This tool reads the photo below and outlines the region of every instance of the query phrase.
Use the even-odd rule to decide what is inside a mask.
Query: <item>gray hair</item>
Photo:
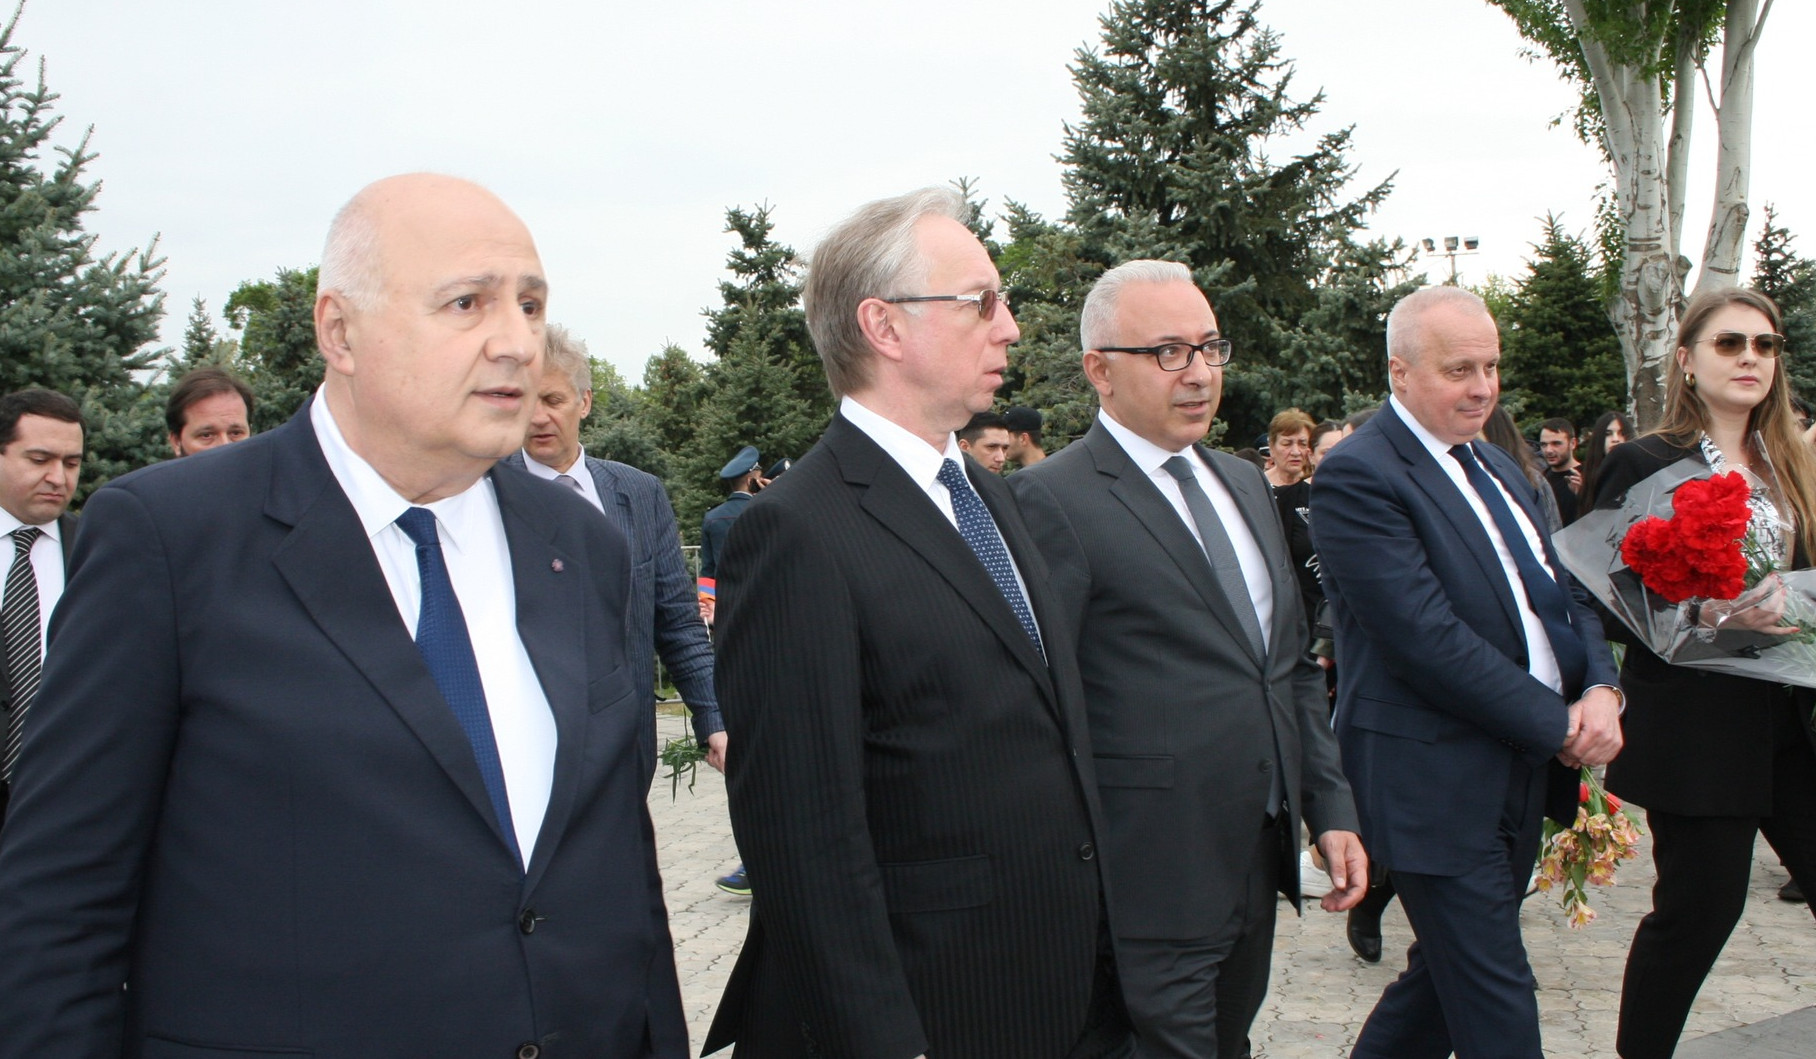
[[[1426,329],[1423,325],[1424,316],[1435,308],[1450,307],[1492,318],[1485,302],[1477,295],[1461,287],[1438,285],[1423,288],[1401,299],[1388,314],[1386,325],[1387,354],[1410,364],[1415,362],[1426,338]]]
[[[908,287],[926,275],[927,265],[920,255],[915,228],[922,217],[937,216],[968,224],[974,211],[959,192],[948,188],[927,188],[867,204],[828,233],[811,255],[802,296],[808,327],[835,398],[862,388],[869,382],[873,353],[859,325],[856,308],[866,299],[904,296],[914,293]]]
[[[592,374],[592,363],[584,341],[576,338],[563,326],[550,324],[545,329],[545,370],[552,368],[565,374],[577,395],[589,392],[593,389]]]
[[[1111,344],[1118,300],[1124,287],[1136,283],[1194,282],[1189,267],[1177,262],[1148,259],[1139,259],[1126,262],[1107,271],[1101,275],[1086,296],[1080,316],[1080,341],[1082,350],[1098,349]]]
[[[380,263],[378,229],[374,215],[364,190],[341,207],[331,223],[318,272],[317,292],[336,291],[356,309],[368,312],[378,306],[382,293],[382,271]]]

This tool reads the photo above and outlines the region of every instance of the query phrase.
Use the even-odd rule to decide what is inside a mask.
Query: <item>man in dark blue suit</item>
[[[1498,396],[1499,335],[1481,299],[1455,287],[1420,290],[1397,305],[1388,320],[1390,403],[1321,462],[1314,484],[1311,523],[1335,624],[1339,681],[1336,727],[1370,857],[1388,867],[1416,936],[1406,972],[1385,990],[1350,1056],[1362,1059],[1541,1059],[1535,981],[1520,938],[1518,908],[1536,857],[1544,811],[1574,814],[1576,766],[1605,764],[1620,748],[1615,669],[1586,596],[1552,551],[1529,479],[1495,446],[1473,442]]]
[[[687,572],[672,504],[659,478],[627,465],[586,455],[579,441],[579,429],[593,406],[591,363],[583,343],[557,324],[546,329],[545,361],[537,391],[537,405],[521,450],[503,461],[577,493],[610,520],[632,545],[632,587],[627,624],[627,661],[638,684],[638,706],[646,723],[645,749],[655,753],[654,702],[655,659],[658,653],[692,715],[696,736],[712,766],[723,771],[726,739],[714,688],[711,644],[697,605],[695,582]]]
[[[686,1056],[685,1030],[648,816],[638,681],[627,669],[624,626],[631,570],[624,536],[571,493],[494,462],[522,444],[540,366],[546,285],[531,235],[496,197],[464,181],[417,173],[368,186],[336,216],[323,257],[314,326],[327,369],[323,387],[287,425],[251,440],[125,475],[90,498],[51,640],[0,863],[0,1057],[223,1059],[281,1054],[333,1059],[415,1056]]]

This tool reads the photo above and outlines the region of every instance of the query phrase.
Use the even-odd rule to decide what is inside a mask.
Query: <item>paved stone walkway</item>
[[[1816,1006],[1816,925],[1807,906],[1777,901],[1774,893],[1785,877],[1766,843],[1758,843],[1750,902],[1745,915],[1698,999],[1686,1031],[1686,1042],[1712,1034],[1722,1035],[1680,1050],[1680,1059],[1776,1059],[1816,1057]],[[727,818],[722,777],[702,765],[696,787],[671,799],[669,782],[659,777],[650,797],[690,1033],[696,1049],[703,1039],[746,929],[749,900],[724,895],[713,880],[736,866],[738,858]],[[1345,941],[1344,916],[1326,914],[1312,905],[1301,919],[1282,904],[1270,994],[1252,1035],[1258,1059],[1334,1059],[1344,1055],[1377,996],[1402,967],[1411,932],[1396,901],[1383,920],[1388,954],[1378,966],[1356,960]],[[1550,1056],[1614,1059],[1615,1016],[1627,944],[1639,918],[1648,909],[1652,870],[1647,851],[1623,866],[1620,884],[1600,894],[1598,920],[1584,931],[1571,931],[1550,898],[1539,894],[1528,900],[1523,917],[1527,943],[1538,979],[1546,1050]],[[681,718],[663,716],[659,726],[663,740],[681,735]]]

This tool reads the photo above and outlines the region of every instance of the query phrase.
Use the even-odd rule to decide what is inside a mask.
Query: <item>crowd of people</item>
[[[1381,960],[1380,909],[1397,894],[1414,933],[1404,970],[1360,1024],[1355,1058],[1533,1059],[1542,1054],[1538,1005],[1518,920],[1546,817],[1574,819],[1581,768],[1646,809],[1659,881],[1628,958],[1617,1037],[1625,1059],[1671,1056],[1691,1003],[1744,907],[1754,835],[1764,833],[1799,885],[1816,882],[1816,745],[1809,689],[1670,664],[1597,603],[1563,564],[1551,535],[1681,461],[1750,476],[1752,532],[1777,570],[1807,567],[1816,541],[1816,454],[1792,403],[1777,308],[1744,288],[1697,296],[1686,307],[1662,422],[1644,436],[1614,410],[1588,428],[1546,419],[1533,446],[1499,405],[1499,333],[1479,297],[1451,286],[1410,294],[1387,317],[1388,400],[1341,423],[1283,409],[1249,453],[1207,447],[1227,366],[1241,358],[1184,265],[1135,259],[1105,271],[1083,297],[1079,365],[1099,404],[1088,432],[1048,454],[1038,409],[993,410],[1018,327],[961,195],[936,188],[869,203],[832,229],[812,255],[803,303],[839,411],[811,452],[765,466],[755,447],[731,456],[692,572],[662,483],[580,446],[593,395],[585,345],[546,318],[549,283],[525,225],[482,187],[417,173],[363,188],[329,225],[314,321],[326,379],[286,426],[249,438],[253,393],[222,368],[201,368],[173,387],[167,417],[172,459],[111,481],[71,518],[86,430],[77,402],[42,388],[0,396],[0,530],[13,545],[0,596],[6,738],[0,765],[0,1055],[687,1056],[689,1047],[645,796],[654,773],[656,660],[687,703],[708,764],[724,771],[741,864],[718,885],[752,897],[749,931],[703,1047],[754,1059],[814,1055],[911,1059],[1244,1059],[1269,980],[1279,896],[1344,915],[1358,957]],[[1739,601],[1688,600],[1671,614],[1704,638],[1795,636],[1784,588],[1768,575]],[[1324,882],[1308,888],[1300,859],[1309,842]]]

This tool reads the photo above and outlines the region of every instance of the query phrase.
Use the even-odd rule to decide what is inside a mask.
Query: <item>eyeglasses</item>
[[[909,296],[880,299],[889,304],[913,303],[947,301],[958,302],[967,302],[975,304],[980,317],[985,320],[993,318],[996,308],[1000,305],[1007,309],[1008,303],[1006,294],[999,290],[987,289],[974,294]]]
[[[1189,367],[1195,355],[1202,353],[1206,366],[1220,366],[1228,363],[1231,358],[1232,345],[1229,339],[1216,338],[1199,344],[1183,343],[1170,343],[1149,347],[1099,347],[1098,351],[1108,353],[1128,353],[1154,356],[1158,365],[1162,370],[1172,372],[1181,371]]]
[[[1712,343],[1716,352],[1722,356],[1737,357],[1751,343],[1754,353],[1763,358],[1775,358],[1783,352],[1785,339],[1781,334],[1768,332],[1750,335],[1734,331],[1722,331],[1698,340],[1698,344],[1705,342]]]

